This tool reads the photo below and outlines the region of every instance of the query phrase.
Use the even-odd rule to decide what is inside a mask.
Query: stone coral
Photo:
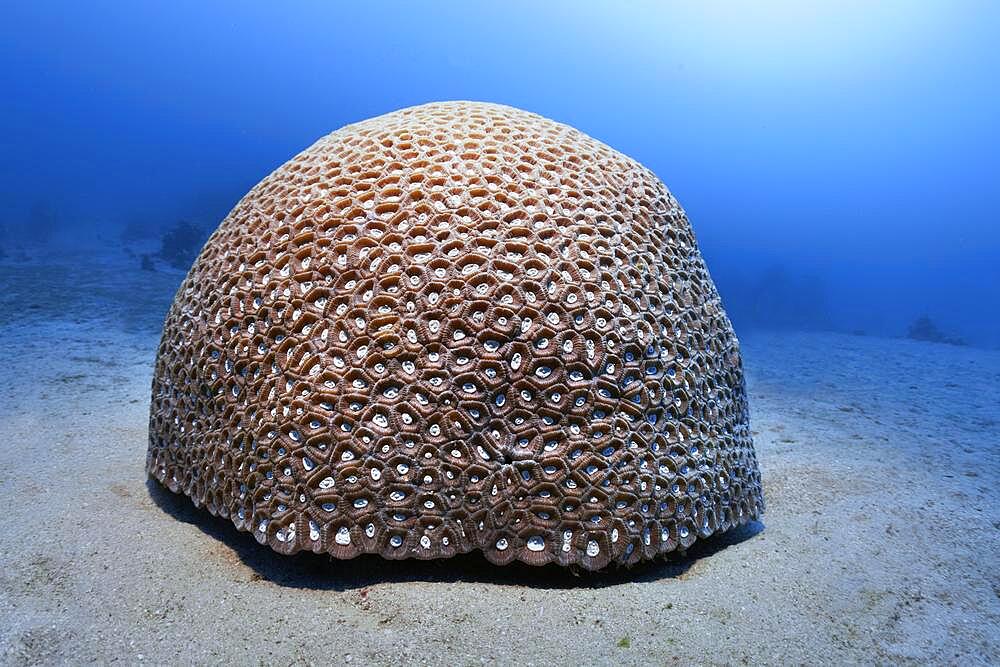
[[[370,552],[389,558],[442,558],[479,548],[491,562],[559,563],[593,569],[655,557],[759,516],[763,510],[760,477],[751,439],[739,346],[681,207],[657,178],[640,164],[572,128],[511,107],[451,101],[409,108],[343,128],[318,141],[252,188],[212,235],[177,294],[165,324],[153,380],[147,468],[151,476],[282,553],[310,550],[343,559]]]

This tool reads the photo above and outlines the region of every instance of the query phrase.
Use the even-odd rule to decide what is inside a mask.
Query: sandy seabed
[[[146,479],[144,468],[150,376],[160,324],[180,275],[139,271],[137,259],[64,256],[49,263],[0,263],[0,503],[7,518],[0,536],[0,662],[6,664],[149,663],[578,664],[1000,663],[1000,352],[902,340],[815,333],[749,333],[741,336],[767,511],[763,521],[697,546],[684,557],[623,570],[577,576],[555,567],[492,566],[476,553],[440,562],[388,562],[371,556],[341,563],[310,554],[284,558]]]

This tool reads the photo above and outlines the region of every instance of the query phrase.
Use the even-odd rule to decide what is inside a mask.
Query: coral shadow
[[[675,554],[629,567],[613,567],[598,572],[576,571],[556,565],[537,567],[517,562],[504,566],[492,565],[479,551],[463,554],[444,560],[388,560],[372,554],[362,555],[350,560],[339,560],[307,551],[289,556],[279,554],[260,544],[248,533],[237,530],[229,520],[214,516],[204,509],[196,508],[186,496],[173,493],[150,477],[146,483],[150,497],[158,507],[175,519],[194,526],[207,535],[223,543],[260,578],[284,587],[343,591],[360,589],[381,583],[422,582],[477,582],[501,585],[523,585],[542,589],[601,588],[627,583],[680,578],[699,560],[758,535],[765,526],[755,521],[699,541],[683,555]]]

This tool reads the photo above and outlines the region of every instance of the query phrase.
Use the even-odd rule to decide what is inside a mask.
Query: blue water
[[[0,23],[0,247],[9,257],[99,236],[116,239],[124,228],[155,239],[183,218],[207,233],[250,186],[315,139],[347,123],[429,100],[486,99],[521,107],[577,127],[644,163],[660,176],[685,207],[738,332],[759,328],[827,329],[885,336],[903,336],[916,317],[927,314],[942,333],[984,347],[1000,347],[1000,83],[1000,4],[987,1],[924,0],[920,2],[606,3],[555,2],[447,3],[233,3],[7,2]]]

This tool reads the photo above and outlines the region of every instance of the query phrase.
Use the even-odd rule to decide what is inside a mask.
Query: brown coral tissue
[[[344,558],[372,552],[386,558],[441,558],[480,549],[491,562],[555,563],[593,569],[650,559],[758,517],[763,511],[760,477],[753,449],[739,346],[681,207],[655,175],[628,157],[568,126],[511,107],[451,101],[413,107],[342,128],[318,141],[259,183],[241,200],[209,239],[179,290],[166,319],[152,385],[147,471],[156,479],[283,554],[307,550]]]

